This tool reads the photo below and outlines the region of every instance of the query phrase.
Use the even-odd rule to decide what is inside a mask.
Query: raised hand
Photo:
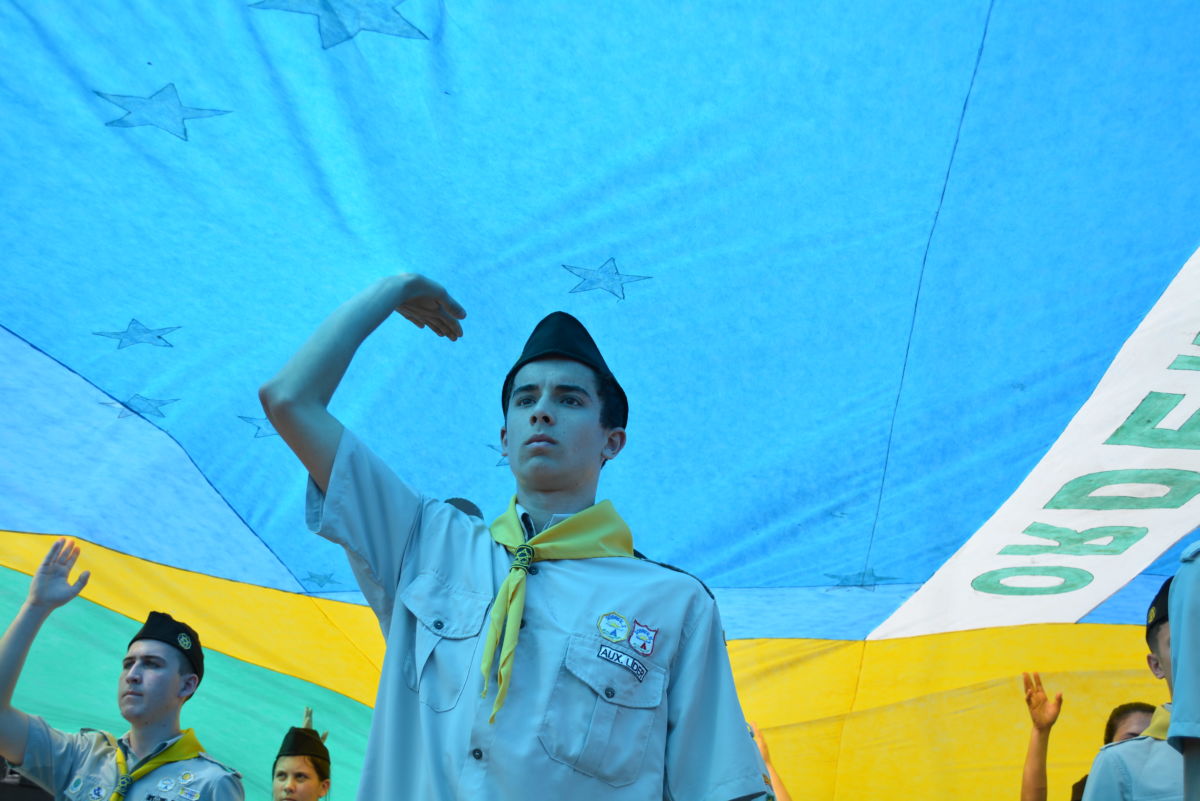
[[[764,762],[770,763],[769,750],[765,738],[757,725],[752,722],[747,723],[751,729],[752,736],[759,750]]]
[[[313,712],[311,707],[305,707],[304,712],[303,720],[301,728],[307,729],[315,731],[312,721],[312,716]],[[320,738],[322,742],[325,742],[330,732],[326,731],[320,734]]]
[[[424,276],[413,274],[406,274],[405,300],[396,307],[396,311],[420,328],[428,327],[438,335],[454,340],[462,336],[462,328],[459,320],[465,318],[466,312],[447,292],[441,285]]]
[[[1025,699],[1034,728],[1044,731],[1049,730],[1056,722],[1062,707],[1062,694],[1058,693],[1053,701],[1050,701],[1043,687],[1039,672],[1023,673],[1023,678],[1025,693]]]
[[[80,553],[79,545],[65,539],[59,539],[53,545],[35,572],[30,587],[27,600],[30,605],[51,610],[63,605],[78,596],[87,583],[90,576],[90,571],[83,571],[74,583],[69,583],[69,575]]]

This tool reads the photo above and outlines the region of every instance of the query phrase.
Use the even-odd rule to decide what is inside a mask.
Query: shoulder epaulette
[[[240,772],[226,765],[215,758],[207,752],[202,751],[197,754],[197,758],[203,759],[216,765],[237,778],[242,778]]]
[[[698,582],[711,599],[715,601],[715,597],[713,593],[701,579],[685,570],[667,563],[651,559],[646,556],[635,549],[634,556],[639,559],[646,562],[658,565],[665,568],[690,577]]]

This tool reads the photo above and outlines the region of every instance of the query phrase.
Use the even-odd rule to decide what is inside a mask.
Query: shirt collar
[[[552,514],[545,525],[539,530],[535,530],[535,526],[530,515],[520,504],[516,504],[515,508],[518,518],[521,522],[525,533],[525,539],[527,540],[554,525],[569,519],[574,514]]]
[[[139,757],[136,764],[130,766],[131,771],[147,760],[157,755],[172,745],[182,737],[183,733],[181,733],[161,742],[147,754]],[[127,760],[134,756],[130,748],[129,741],[130,732],[128,732],[118,740],[118,744],[125,754]]]

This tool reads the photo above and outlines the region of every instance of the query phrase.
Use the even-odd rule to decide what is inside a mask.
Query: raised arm
[[[1058,717],[1062,702],[1062,693],[1057,694],[1054,701],[1050,701],[1043,688],[1039,673],[1023,673],[1026,703],[1032,723],[1032,728],[1023,773],[1021,788],[1021,801],[1047,801],[1047,773],[1048,743],[1050,732]]]
[[[89,572],[83,572],[72,585],[67,579],[79,553],[78,545],[59,538],[54,544],[34,574],[26,600],[0,640],[0,756],[16,766],[23,762],[28,730],[28,716],[11,705],[16,684],[31,646],[39,630],[52,611],[77,596],[89,580]]]
[[[319,488],[326,489],[342,430],[342,424],[328,412],[327,406],[359,346],[392,312],[396,311],[421,328],[428,327],[438,335],[454,340],[463,334],[459,321],[466,316],[465,310],[437,283],[417,274],[402,274],[380,280],[339,307],[317,329],[277,374],[260,388],[259,396],[267,416],[277,431],[305,466]]]

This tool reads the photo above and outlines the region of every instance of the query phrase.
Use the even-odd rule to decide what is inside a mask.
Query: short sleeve
[[[1200,738],[1200,633],[1200,547],[1200,543],[1195,543],[1182,553],[1180,566],[1170,588],[1168,618],[1171,622],[1171,640],[1170,644],[1173,679],[1172,704],[1168,740],[1172,747],[1182,752],[1184,738]]]
[[[208,793],[202,797],[213,801],[244,801],[244,791],[242,783],[238,775],[234,773],[225,773],[210,784]]]
[[[1123,762],[1113,751],[1112,747],[1105,747],[1099,751],[1088,774],[1082,801],[1130,801],[1131,778]]]
[[[719,615],[715,602],[706,596],[698,602],[704,606],[692,631],[684,633],[679,651],[672,666],[668,697],[665,797],[673,801],[727,801],[765,796],[770,789],[769,778],[747,725],[736,693]]]
[[[13,766],[16,771],[57,797],[64,791],[71,779],[81,768],[96,744],[95,740],[100,734],[68,733],[52,728],[41,717],[30,715],[28,719],[29,727],[21,766]]]
[[[348,429],[343,431],[335,457],[327,492],[323,494],[310,477],[306,501],[306,515],[308,526],[312,531],[344,548],[364,596],[375,612],[386,634],[406,549],[414,534],[418,530],[427,500],[413,490]]]

